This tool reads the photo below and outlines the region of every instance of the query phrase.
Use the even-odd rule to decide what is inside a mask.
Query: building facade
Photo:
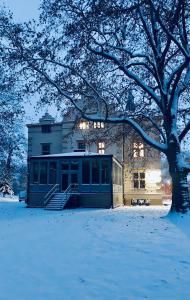
[[[100,122],[89,122],[85,120],[77,119],[75,114],[70,113],[65,115],[62,122],[56,122],[53,117],[46,113],[39,121],[39,123],[27,125],[28,129],[28,154],[29,158],[37,156],[44,156],[68,153],[87,152],[96,153],[99,155],[113,155],[119,161],[122,166],[123,205],[131,205],[132,200],[147,199],[153,204],[162,204],[161,175],[160,154],[155,150],[145,145],[135,134],[131,129],[120,125],[112,127],[113,126]]]

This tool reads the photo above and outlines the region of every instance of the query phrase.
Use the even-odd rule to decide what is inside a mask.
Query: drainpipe
[[[125,191],[125,182],[124,177],[125,171],[124,173],[125,159],[125,125],[123,122],[122,127],[122,181],[123,189],[122,187],[123,195],[123,205],[124,203],[125,197],[124,199]]]

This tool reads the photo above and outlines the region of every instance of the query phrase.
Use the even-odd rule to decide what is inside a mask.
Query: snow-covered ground
[[[137,207],[111,210],[93,209],[86,209],[66,210],[58,212],[46,211],[42,209],[28,209],[21,203],[8,199],[6,203],[4,198],[0,205],[0,300],[18,300],[22,299],[33,300],[89,300],[93,299],[102,300],[134,300],[139,299],[162,300],[190,300],[190,218],[186,216],[182,218],[175,217],[169,218],[164,217],[167,213],[168,207],[148,208]]]

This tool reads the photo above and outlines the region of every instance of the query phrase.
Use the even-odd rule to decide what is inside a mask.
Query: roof
[[[36,156],[32,156],[32,158],[45,158],[62,157],[76,157],[93,156],[105,156],[105,154],[101,154],[93,152],[88,152],[82,151],[80,152],[76,152],[60,153],[56,154],[44,155]]]
[[[94,152],[87,152],[82,151],[84,152],[75,152],[61,153],[46,155],[34,156],[30,156],[29,159],[38,159],[55,158],[66,158],[70,157],[74,158],[79,157],[92,157],[96,156],[101,157],[111,157],[121,165],[122,165],[120,161],[116,158],[115,158],[113,154],[101,154]]]

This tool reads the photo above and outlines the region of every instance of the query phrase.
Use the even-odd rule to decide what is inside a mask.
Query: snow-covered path
[[[167,213],[167,208],[156,210],[150,207],[146,209],[138,208],[107,210],[86,209],[66,210],[59,212],[52,212],[39,209],[26,209],[23,203],[13,202],[0,202],[0,300],[7,300],[88,300],[92,299],[105,300],[134,300],[139,299],[162,300],[190,300],[190,218],[186,217],[183,222],[189,224],[188,230],[184,230],[181,220],[164,218],[159,218]]]

